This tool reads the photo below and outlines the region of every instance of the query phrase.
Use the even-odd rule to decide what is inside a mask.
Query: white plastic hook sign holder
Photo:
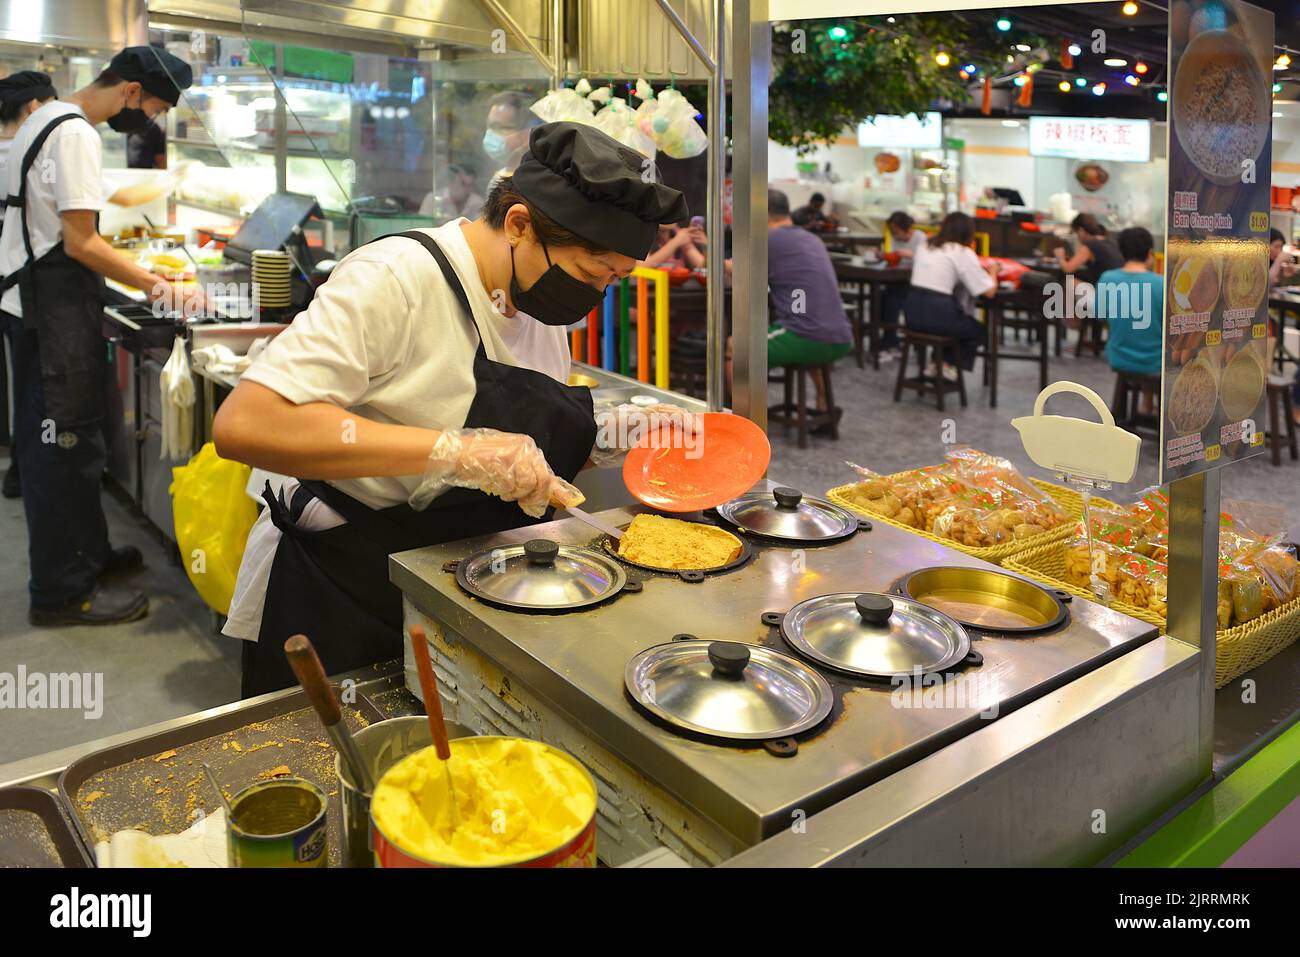
[[[1132,480],[1136,472],[1141,445],[1140,437],[1115,425],[1113,415],[1102,399],[1094,390],[1077,383],[1063,380],[1049,386],[1038,394],[1032,415],[1014,418],[1010,423],[1020,434],[1025,451],[1036,464],[1052,471],[1068,483],[1093,488],[1110,488],[1113,483],[1126,483]],[[1095,422],[1070,416],[1044,414],[1048,398],[1061,393],[1071,393],[1083,397],[1099,414],[1101,421]]]

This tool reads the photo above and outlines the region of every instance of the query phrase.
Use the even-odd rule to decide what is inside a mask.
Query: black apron
[[[389,553],[501,531],[549,520],[553,511],[532,520],[515,504],[473,489],[451,488],[418,513],[405,503],[375,510],[325,482],[303,481],[289,503],[266,490],[264,495],[272,520],[282,534],[272,563],[258,641],[244,643],[242,693],[247,697],[291,686],[296,681],[282,650],[287,638],[299,632],[310,637],[328,674],[334,675],[403,654],[401,595],[388,578]],[[475,320],[466,293],[445,254],[428,235],[416,231],[398,234],[419,241],[433,256],[479,338],[473,366],[477,389],[463,425],[530,435],[557,475],[571,482],[588,459],[597,436],[590,390],[563,385],[544,373],[491,361],[486,357],[483,332]],[[299,529],[295,522],[310,499],[319,498],[347,520],[347,524],[324,530]]]
[[[6,196],[5,207],[22,209],[20,220],[27,262],[0,282],[0,293],[18,285],[24,328],[38,334],[45,412],[60,432],[100,423],[103,417],[108,357],[101,331],[105,284],[103,277],[68,256],[61,240],[39,258],[34,255],[25,208],[28,176],[44,143],[56,127],[69,120],[89,121],[80,114],[68,113],[55,118],[36,135],[22,161],[19,194]]]

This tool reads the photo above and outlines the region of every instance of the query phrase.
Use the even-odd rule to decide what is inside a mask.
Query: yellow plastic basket
[[[1216,631],[1216,687],[1221,687],[1272,657],[1300,638],[1300,597],[1243,624]],[[1065,541],[1059,541],[1041,544],[1020,552],[1004,563],[1004,567],[1055,588],[1061,588],[1079,597],[1094,601],[1098,600],[1089,590],[1065,580]],[[1111,608],[1158,627],[1163,634],[1166,629],[1166,618],[1118,600],[1105,602]]]
[[[1026,541],[1022,540],[986,547],[971,547],[895,521],[869,509],[860,502],[849,498],[847,494],[857,483],[834,488],[828,491],[827,498],[834,503],[872,520],[886,523],[951,548],[995,564],[1001,564],[1009,557],[1028,548],[1051,542],[1058,542],[1070,536],[1074,528],[1074,521],[1063,522],[1058,527]],[[1083,511],[1082,496],[1073,490],[1052,483],[1030,478],[1031,482],[1050,497],[1075,521],[1081,520]],[[1117,507],[1103,499],[1094,497],[1093,501]]]

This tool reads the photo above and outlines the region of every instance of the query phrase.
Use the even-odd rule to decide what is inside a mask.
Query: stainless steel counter
[[[591,736],[592,744],[734,839],[736,848],[749,847],[981,729],[998,726],[983,711],[1000,718],[1156,638],[1155,628],[1087,601],[1073,601],[1071,624],[1054,633],[1028,638],[978,637],[974,647],[985,656],[982,667],[961,672],[947,685],[950,701],[928,707],[918,691],[904,708],[888,686],[854,685],[843,697],[843,707],[828,729],[803,742],[795,758],[777,759],[762,751],[691,741],[650,722],[624,695],[623,666],[640,650],[686,632],[705,638],[767,643],[788,651],[758,618],[763,611],[783,611],[800,600],[836,591],[887,591],[905,572],[931,565],[984,565],[975,559],[882,524],[837,546],[796,550],[758,544],[755,559],[735,571],[694,584],[652,575],[641,590],[574,615],[529,615],[488,607],[462,592],[442,564],[491,546],[540,536],[575,545],[591,541],[590,528],[571,518],[511,533],[401,553],[390,557],[391,578],[404,592],[409,612],[438,629],[437,650],[447,659],[463,650],[486,657],[514,698],[526,696],[534,708],[553,709],[556,719]],[[634,510],[618,509],[603,516],[616,523],[627,522]],[[545,719],[530,730],[545,732]]]

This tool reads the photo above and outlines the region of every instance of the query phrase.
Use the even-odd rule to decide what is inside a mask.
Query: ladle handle
[[[428,648],[428,642],[423,626],[414,623],[409,629],[421,687],[433,741],[438,758],[443,761],[449,760],[450,754],[449,740]]]
[[[305,635],[299,634],[290,637],[284,644],[285,654],[294,673],[322,723],[327,729],[335,727],[342,719],[341,709],[322,664],[311,642]]]

